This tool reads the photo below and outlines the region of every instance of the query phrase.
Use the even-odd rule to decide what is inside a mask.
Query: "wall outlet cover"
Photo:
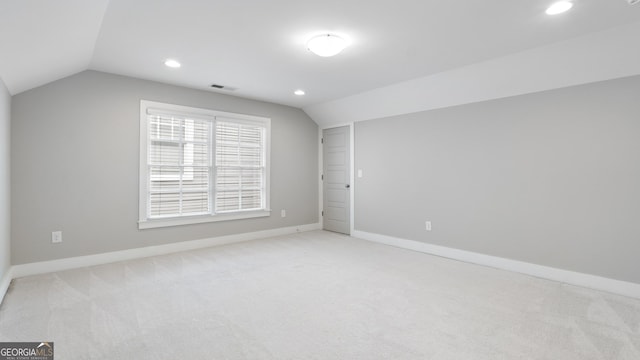
[[[54,243],[61,243],[62,241],[62,232],[60,231],[54,231],[53,233],[52,231],[52,235],[51,242]]]

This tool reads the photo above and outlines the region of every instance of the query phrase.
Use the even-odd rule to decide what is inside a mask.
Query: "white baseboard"
[[[8,267],[0,280],[0,304],[2,304],[2,302],[6,293],[7,292],[11,282],[12,278],[13,269],[10,265],[10,267]]]
[[[493,256],[415,241],[356,230],[350,236],[374,242],[411,250],[462,261],[510,271],[565,283],[640,299],[640,284],[612,279],[598,276],[566,270]]]
[[[247,241],[265,238],[321,229],[321,223],[319,223],[273,229],[248,233],[236,234],[210,238],[173,243],[98,254],[47,261],[23,264],[13,266],[13,278],[17,278],[26,276],[53,272],[135,259],[203,248]]]

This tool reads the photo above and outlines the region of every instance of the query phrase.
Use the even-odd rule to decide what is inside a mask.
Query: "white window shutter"
[[[227,212],[263,209],[265,201],[265,126],[223,121],[217,121],[215,130],[216,136],[216,182],[215,186],[216,192],[216,212]]]
[[[257,116],[229,113],[142,100],[140,122],[140,214],[139,229],[147,228],[269,216],[269,151],[270,119]]]
[[[205,214],[210,213],[210,173],[211,125],[210,121],[193,119],[168,115],[148,115],[148,138],[149,196],[148,200],[149,210],[148,217],[153,218]]]

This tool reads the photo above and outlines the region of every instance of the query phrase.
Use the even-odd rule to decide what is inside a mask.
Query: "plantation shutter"
[[[151,112],[147,115],[148,129],[148,165],[149,186],[147,207],[148,217],[153,218],[171,217],[204,214],[210,213],[211,205],[211,188],[210,184],[211,172],[211,122],[207,120],[197,119],[181,116]]]
[[[252,218],[270,216],[269,203],[269,153],[270,119],[262,117],[141,100],[140,123],[140,166],[139,229]]]
[[[265,143],[266,129],[264,125],[232,121],[233,119],[217,118],[215,130],[215,142],[216,146],[215,167],[216,178],[215,189],[215,212],[219,213],[261,209],[265,209],[265,178],[266,174],[265,157]]]

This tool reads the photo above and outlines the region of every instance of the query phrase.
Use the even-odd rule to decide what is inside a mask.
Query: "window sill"
[[[257,211],[252,211],[233,213],[211,215],[169,218],[140,220],[138,223],[139,230],[163,227],[168,227],[203,223],[235,220],[246,219],[270,216],[271,210],[261,210]]]

